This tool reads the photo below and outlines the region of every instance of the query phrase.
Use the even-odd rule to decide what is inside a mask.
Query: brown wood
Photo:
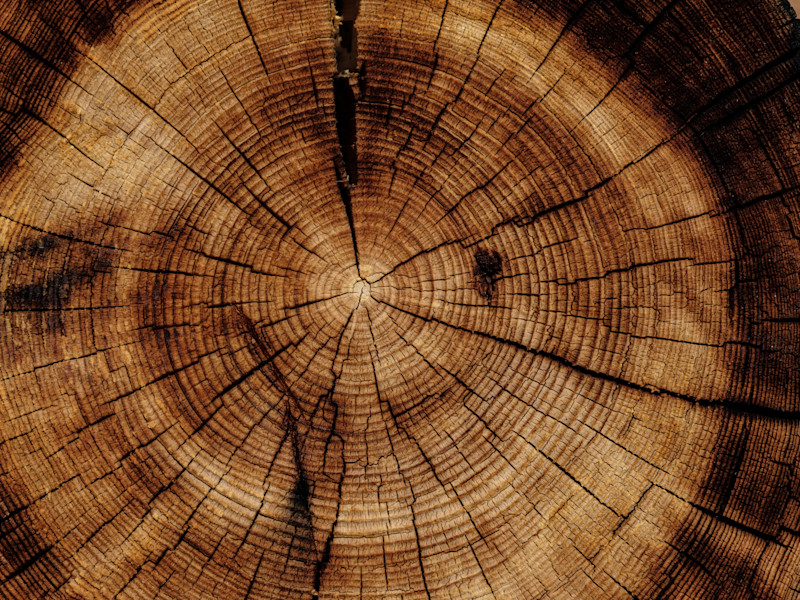
[[[788,4],[780,1],[622,0],[426,0],[417,2],[256,0],[1,0],[0,13],[0,597],[18,600],[357,598],[385,599],[586,598],[786,599],[800,597],[800,208],[800,29]]]

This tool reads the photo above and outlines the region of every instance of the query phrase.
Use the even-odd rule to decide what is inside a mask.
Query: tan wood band
[[[800,29],[786,2],[671,0],[423,0],[411,2],[300,0],[1,0],[0,16],[0,598],[66,600],[349,598],[380,599],[786,599],[800,595],[800,83]]]

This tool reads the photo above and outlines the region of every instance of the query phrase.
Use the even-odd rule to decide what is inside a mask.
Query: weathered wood
[[[0,597],[16,599],[497,598],[800,598],[800,247],[800,28],[786,2],[434,0],[416,2],[256,0],[1,0],[0,26]]]

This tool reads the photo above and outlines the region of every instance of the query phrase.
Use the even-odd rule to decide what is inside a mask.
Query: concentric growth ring
[[[4,328],[0,368],[0,597],[17,599],[496,598],[788,598],[800,588],[799,348],[798,53],[790,11],[776,2],[443,0],[404,3],[199,0],[64,2],[6,2],[0,16],[3,171],[0,183],[0,319]]]

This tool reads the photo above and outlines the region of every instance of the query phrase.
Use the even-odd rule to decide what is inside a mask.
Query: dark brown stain
[[[304,475],[299,474],[289,496],[289,504],[291,512],[289,523],[295,530],[293,547],[294,559],[313,565],[315,554],[311,508],[310,509],[311,493],[309,484]]]
[[[43,2],[39,0],[20,0],[17,4],[4,2],[2,25],[0,29],[0,180],[14,167],[19,153],[36,133],[56,103],[61,91],[81,59],[78,47],[97,44],[113,33],[113,22],[121,14],[144,2],[140,0],[62,0],[58,2]],[[5,310],[38,310],[59,309],[68,302],[77,288],[111,266],[111,256],[96,249],[81,251],[71,240],[44,233],[30,238],[5,254],[7,273],[17,273],[12,264],[22,261],[27,262],[28,281],[11,282],[2,292]],[[9,562],[1,575],[0,596],[6,591],[19,598],[26,593],[42,598],[62,586],[70,576],[68,562],[53,548],[43,543],[37,527],[28,517],[29,504],[33,501],[15,488],[6,476],[0,486],[0,552]],[[63,324],[57,316],[44,321],[49,328],[62,330]],[[52,256],[55,251],[65,251],[62,257]],[[53,265],[62,264],[53,274]],[[50,264],[50,273],[44,268]]]
[[[774,584],[759,575],[759,554],[742,551],[730,536],[720,535],[721,530],[735,531],[756,544],[775,544],[796,480],[791,463],[774,465],[759,433],[796,419],[800,409],[800,373],[796,367],[800,349],[796,295],[800,293],[798,248],[800,244],[800,228],[791,228],[789,216],[798,212],[796,159],[784,148],[798,132],[797,96],[800,91],[800,27],[785,2],[726,3],[712,8],[704,4],[667,0],[640,4],[626,0],[602,0],[584,3],[570,19],[568,28],[597,55],[618,66],[620,79],[636,79],[661,106],[660,115],[672,131],[682,131],[702,150],[702,167],[708,171],[717,193],[719,215],[728,229],[734,255],[728,317],[736,326],[737,344],[729,355],[735,375],[718,410],[729,415],[718,432],[714,458],[697,497],[684,499],[695,507],[692,523],[676,523],[674,534],[666,539],[673,551],[650,571],[651,588],[643,581],[632,591],[637,598],[670,598],[685,594],[698,598],[778,598]],[[763,470],[756,463],[771,464]]]
[[[2,292],[6,310],[31,310],[58,309],[68,302],[75,288],[101,273],[108,272],[114,264],[116,251],[112,248],[99,246],[85,239],[80,239],[69,233],[58,236],[47,234],[25,240],[15,248],[5,253],[0,258],[5,258],[7,270],[17,280],[12,280]],[[88,231],[89,236],[100,232]]]
[[[54,276],[38,282],[25,285],[13,286],[4,290],[5,310],[19,311],[28,310],[61,309],[67,301],[68,302],[73,289],[83,281],[92,277],[94,273],[90,271],[78,270],[65,270]]]
[[[478,293],[483,298],[490,304],[496,291],[496,282],[502,272],[502,260],[500,255],[497,251],[478,248],[474,254],[475,265],[473,269],[474,282]]]
[[[14,252],[16,254],[21,254],[27,257],[39,257],[59,246],[60,241],[58,237],[48,234],[44,234],[44,235],[32,238],[27,242],[20,245],[19,249]]]

